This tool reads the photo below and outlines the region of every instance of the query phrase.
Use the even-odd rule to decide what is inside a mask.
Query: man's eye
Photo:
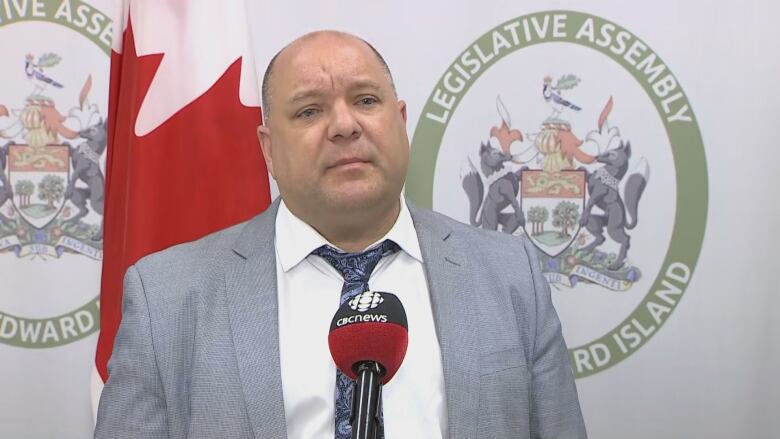
[[[358,100],[358,104],[363,105],[373,105],[377,103],[378,101],[375,97],[369,96],[364,96],[366,97],[362,97]]]
[[[309,118],[313,117],[316,113],[316,110],[313,108],[306,108],[297,114],[298,119],[299,118]]]

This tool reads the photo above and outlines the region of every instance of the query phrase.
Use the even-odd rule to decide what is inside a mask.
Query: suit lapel
[[[231,265],[226,275],[226,291],[239,375],[243,387],[248,416],[256,438],[286,438],[286,428],[279,355],[278,313],[275,250],[275,220],[279,202],[275,201],[266,212],[247,223],[233,249],[242,259]]]
[[[453,231],[435,214],[409,206],[420,244],[430,292],[435,323],[441,351],[447,402],[448,424],[448,437],[476,438],[479,388],[478,349],[478,321],[475,301],[479,298],[474,294],[466,264],[466,251]]]

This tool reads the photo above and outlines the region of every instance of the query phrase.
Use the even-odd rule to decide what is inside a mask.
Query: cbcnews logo
[[[366,313],[366,311],[377,308],[385,300],[380,293],[376,292],[366,291],[349,300],[347,304],[351,310],[358,311],[358,313],[345,316],[336,321],[336,327],[340,327],[348,324],[369,322],[384,323],[388,322],[388,317],[385,313],[379,314]]]
[[[380,304],[384,301],[384,299],[379,292],[366,291],[356,296],[348,302],[350,309],[362,312],[366,312],[367,310],[376,308]]]

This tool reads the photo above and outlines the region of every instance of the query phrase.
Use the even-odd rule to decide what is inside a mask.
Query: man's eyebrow
[[[354,90],[363,89],[371,89],[377,91],[383,90],[379,83],[371,80],[358,80],[351,84],[349,88]]]
[[[301,101],[307,100],[311,98],[322,96],[324,93],[316,89],[304,89],[294,94],[288,101],[288,103],[295,104]]]
[[[290,99],[287,102],[294,105],[312,98],[321,97],[327,93],[317,88],[307,88],[294,93]],[[349,86],[349,90],[364,90],[381,91],[382,89],[381,85],[377,82],[369,79],[362,79],[352,82]]]

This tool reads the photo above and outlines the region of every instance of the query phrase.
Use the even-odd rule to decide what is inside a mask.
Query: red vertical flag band
[[[144,117],[142,106],[147,105],[153,82],[158,81],[156,93],[166,93],[180,87],[192,88],[191,80],[198,72],[188,71],[204,63],[185,63],[173,69],[181,74],[158,77],[162,62],[177,62],[182,56],[165,59],[170,53],[143,54],[135,42],[145,23],[132,22],[128,16],[126,30],[122,34],[121,53],[112,52],[109,104],[109,139],[106,168],[106,204],[104,220],[104,255],[100,301],[101,327],[96,356],[96,367],[103,381],[108,379],[107,363],[111,355],[114,338],[121,319],[123,276],[128,267],[144,256],[176,244],[196,239],[217,230],[248,219],[264,210],[270,202],[268,175],[255,132],[262,118],[259,106],[244,105],[239,98],[242,68],[249,68],[247,59],[239,56],[200,94],[145,132],[138,134],[139,117]],[[220,25],[204,29],[218,42]],[[183,12],[174,16],[186,21],[190,15]],[[202,7],[181,2],[179,8]],[[121,26],[122,19],[114,21]]]

